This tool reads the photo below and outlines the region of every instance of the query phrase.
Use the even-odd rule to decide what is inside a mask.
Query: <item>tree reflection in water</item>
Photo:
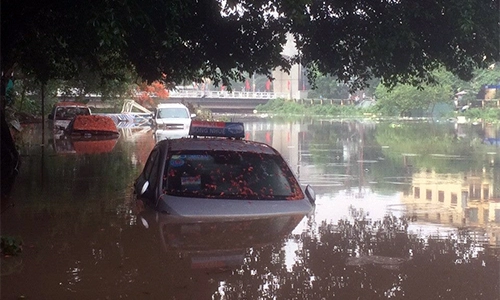
[[[416,235],[408,232],[408,219],[387,215],[381,220],[373,221],[362,211],[351,209],[352,222],[344,219],[335,224],[323,221],[319,226],[317,232],[310,230],[294,237],[302,246],[302,250],[296,252],[297,260],[290,272],[283,263],[285,254],[283,249],[264,248],[259,251],[249,252],[245,265],[231,275],[225,283],[226,287],[225,295],[226,299],[330,299],[334,298],[343,299],[500,299],[500,262],[498,257],[485,253],[485,249],[476,244],[468,229],[461,230],[456,234],[443,239]]]

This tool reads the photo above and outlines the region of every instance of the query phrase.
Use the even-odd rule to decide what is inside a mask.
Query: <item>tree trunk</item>
[[[1,194],[2,210],[12,188],[15,178],[18,174],[19,158],[19,154],[17,150],[8,125],[5,118],[5,111],[2,106],[1,113],[1,176],[0,174],[2,182],[1,187]]]
[[[19,164],[19,155],[10,131],[9,126],[6,120],[5,110],[6,104],[6,88],[9,78],[2,76],[1,81],[1,104],[0,108],[1,122],[1,134],[0,138],[1,152],[1,161],[0,168],[1,172],[0,177],[2,182],[1,187],[1,206],[3,211],[7,204],[7,199],[10,193],[16,176],[17,176]]]

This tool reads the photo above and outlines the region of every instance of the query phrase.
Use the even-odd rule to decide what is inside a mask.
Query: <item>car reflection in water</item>
[[[159,236],[161,245],[166,254],[174,254],[179,260],[189,264],[190,268],[194,270],[211,270],[224,271],[237,268],[244,264],[245,257],[250,248],[264,247],[271,244],[278,243],[292,232],[306,215],[302,214],[273,217],[264,217],[243,219],[219,218],[215,219],[210,218],[197,219],[168,215],[148,210],[140,214],[140,222],[148,230],[159,230]]]
[[[62,136],[58,136],[58,138],[50,139],[49,142],[53,147],[56,153],[63,154],[91,154],[106,153],[111,152],[114,148],[117,142],[117,137],[110,138],[100,137],[90,137],[86,138],[82,137],[75,137],[63,135]]]
[[[171,139],[183,138],[188,136],[190,131],[183,129],[170,128],[163,126],[165,127],[159,128],[155,128],[154,135],[155,141],[158,142],[162,140]]]

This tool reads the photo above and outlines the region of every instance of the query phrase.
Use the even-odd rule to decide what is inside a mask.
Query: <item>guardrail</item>
[[[289,98],[289,93],[265,92],[258,92],[236,91],[214,91],[192,90],[180,90],[176,91],[171,91],[168,98],[218,98],[241,99],[266,99]]]
[[[294,101],[301,104],[320,105],[349,105],[358,103],[362,101],[356,101],[349,99],[325,99],[309,98],[307,99],[294,99]],[[363,100],[372,100],[367,98]]]

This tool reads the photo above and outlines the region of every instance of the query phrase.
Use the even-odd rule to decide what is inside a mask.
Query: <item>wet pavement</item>
[[[316,209],[311,215],[239,221],[197,222],[157,214],[136,201],[132,192],[132,183],[141,170],[158,136],[150,127],[122,128],[118,139],[111,141],[71,141],[46,133],[43,147],[40,125],[26,126],[16,137],[21,152],[22,164],[8,201],[2,201],[1,234],[22,241],[22,252],[16,255],[1,255],[1,299],[356,299],[500,299],[500,125],[411,122],[373,122],[308,120],[291,122],[268,119],[245,119],[246,138],[268,143],[282,153],[302,183],[312,185],[317,195]]]

